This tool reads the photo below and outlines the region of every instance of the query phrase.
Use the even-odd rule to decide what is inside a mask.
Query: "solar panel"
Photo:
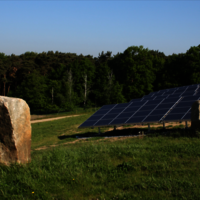
[[[198,100],[199,97],[197,96],[185,96],[187,97],[183,97],[182,102],[190,101],[194,101]]]
[[[196,91],[193,96],[200,95],[200,91]]]
[[[142,102],[134,102],[128,107],[139,107],[143,105],[144,103],[145,102],[147,101],[140,101]]]
[[[179,93],[175,94],[171,94],[170,97],[181,97],[181,94],[183,93]]]
[[[180,98],[181,97],[177,97],[169,96],[169,97],[165,99],[162,103],[165,104],[166,103],[177,102]]]
[[[105,125],[103,126],[109,125],[109,123],[113,120],[111,119],[107,119],[105,120],[101,120],[97,121],[94,125],[97,126],[102,126]]]
[[[133,113],[137,111],[138,110],[135,110],[131,112],[124,112],[119,115],[118,118],[130,118],[133,114]]]
[[[95,125],[96,120],[94,121],[95,120],[91,121],[87,121],[89,120],[86,121],[79,126],[79,128],[83,128],[84,126],[84,128],[89,127],[93,127],[94,123]]]
[[[182,96],[193,96],[195,93],[195,91],[187,91],[183,93]]]
[[[114,109],[123,108],[127,107],[129,104],[130,103],[120,103],[122,104],[117,104]],[[135,103],[134,100],[133,103]]]
[[[113,105],[105,105],[101,108],[100,109],[100,110],[109,109],[110,109],[116,106],[116,104],[111,104]]]
[[[184,113],[188,111],[188,107],[176,107],[169,113],[171,114],[180,113]]]
[[[161,95],[156,95],[154,98],[154,99],[161,98],[165,98],[169,96],[169,94],[165,94]],[[156,97],[157,98],[155,98],[155,97]]]
[[[142,100],[140,101],[153,100],[155,97],[154,96],[152,97],[148,97],[142,98]]]
[[[118,114],[124,110],[124,108],[117,108],[119,109],[115,108],[117,109],[111,109],[113,110],[109,111],[109,114],[113,113],[117,113]]]
[[[136,113],[125,123],[136,123],[140,121],[141,122],[158,122],[169,110],[180,98],[168,98],[170,99],[154,100],[148,101],[146,105],[145,105]]]
[[[165,99],[156,107],[157,108],[153,110],[143,121],[144,122],[159,122],[173,107],[178,101],[180,101],[181,98],[168,98],[170,99]]]
[[[140,106],[136,106],[134,107],[125,108],[127,109],[123,112],[132,112],[133,113],[137,111],[139,107]]]
[[[139,99],[133,99],[128,103],[133,102],[138,102],[142,100],[142,98],[137,98]]]
[[[144,102],[137,103],[137,107],[134,103],[128,106],[128,107],[123,110],[123,112],[122,112],[114,119],[113,120],[111,123],[111,124],[115,123],[116,120],[120,121],[118,120],[123,119],[121,120],[122,122],[125,118],[126,120],[124,123],[132,116],[144,107],[144,105],[145,105],[149,102],[147,101],[146,101]],[[121,115],[125,113],[129,113],[131,109],[134,109],[134,113],[132,110],[132,114],[130,117],[129,115],[125,117],[121,117]]]
[[[146,116],[140,116],[138,117],[133,117],[129,119],[128,120],[127,122],[126,120],[126,124],[134,124],[141,123],[145,117]]]
[[[96,120],[98,120],[104,116],[105,115],[95,115],[91,116],[88,120],[90,121],[91,119],[91,121]]]
[[[186,89],[185,88],[183,89],[179,89],[174,92],[174,94],[178,93],[182,94],[181,93],[185,92]]]
[[[166,121],[172,121],[191,120],[191,107],[194,101],[200,99],[200,89],[199,84],[194,84],[194,85],[179,87],[152,92],[149,94],[137,99],[132,99],[129,103],[125,103],[108,105],[103,106],[82,124],[78,127],[80,128],[97,126],[98,127],[103,126],[120,125],[140,123],[146,123]]]
[[[168,98],[169,96],[169,95],[165,97],[159,96],[156,97],[152,100],[162,100],[164,98]]]
[[[158,111],[160,109],[169,109],[176,103],[174,102],[169,102],[171,103],[162,104],[157,107]]]
[[[102,115],[106,114],[109,110],[105,110],[101,109],[102,110],[98,110],[95,114],[96,115]]]
[[[198,90],[198,87],[191,87],[193,88],[189,87],[186,89],[186,93],[188,91],[194,91]]]
[[[140,116],[144,116],[144,117],[150,114],[151,110],[143,110],[141,111],[140,109],[140,111],[134,114],[133,116],[136,117]]]
[[[169,111],[169,108],[165,108],[161,109],[155,109],[151,114],[152,116],[157,115],[163,115]]]
[[[173,115],[168,114],[170,115],[166,115],[168,116],[162,121],[166,121],[164,122],[169,121],[179,121],[183,118],[184,114],[185,113],[177,113]]]
[[[114,119],[108,124],[113,125],[117,123],[124,124],[134,115],[141,110],[146,103],[148,103],[148,101],[144,102],[142,103],[144,104],[138,104],[138,106],[131,107],[132,105],[129,106]],[[129,114],[126,115],[126,113],[131,113],[129,112],[133,109],[135,110],[131,112],[132,114],[133,115]]]
[[[117,104],[114,104],[110,105],[106,105],[101,108],[96,112],[87,120],[82,124],[79,126],[80,128],[83,127],[89,127],[93,126],[100,120],[108,113],[116,106],[117,106]]]
[[[144,105],[140,110],[140,111],[145,110],[150,110],[154,109],[156,105],[154,104],[152,105]],[[128,110],[132,108],[130,106],[130,108]]]
[[[149,122],[147,123],[159,122],[162,118],[164,114],[163,112],[163,114],[155,115],[151,115],[144,119],[143,121],[146,123]]]
[[[182,121],[180,120],[186,119],[186,114],[188,118],[187,112],[188,113],[189,112],[193,103],[200,98],[200,96],[186,96],[188,97],[183,97],[177,104],[169,114],[165,117],[163,121],[173,121],[177,120]]]
[[[108,114],[103,116],[102,120],[108,119],[112,119],[116,117],[118,114],[119,113],[109,114],[111,113]]]
[[[176,90],[172,91],[169,91],[165,92],[165,95],[170,95],[174,93],[175,91]]]
[[[191,111],[189,110],[182,118],[182,120],[191,120]]]
[[[119,118],[115,119],[108,124],[110,125],[120,125],[118,124],[124,125],[128,118],[128,117],[124,118]]]
[[[110,108],[110,110],[103,110],[104,112],[102,116],[101,114],[101,118],[100,116],[93,125],[94,126],[101,126],[105,125],[103,126],[109,125],[110,122],[115,118],[124,110],[132,104],[136,104],[137,105],[142,104],[138,102],[134,103],[136,102],[132,102],[130,103],[126,103],[111,105],[113,106],[109,105],[108,107],[103,107],[106,108]],[[93,116],[95,116],[100,113],[96,112]],[[84,124],[82,125],[81,126],[81,127],[85,125]],[[90,120],[89,118],[88,120]]]
[[[149,101],[137,112],[130,118],[126,121],[127,124],[134,123],[143,122],[146,118],[148,116],[160,105],[163,100],[151,100]]]
[[[160,99],[164,98],[162,97],[166,98],[186,96],[192,96],[198,93],[196,92],[199,91],[195,89],[198,87],[192,88],[190,88],[186,87],[186,88],[172,91],[170,91],[163,93],[157,94],[152,97],[147,96],[146,95],[145,100],[157,99],[155,100]],[[200,91],[199,92],[200,94]],[[163,95],[160,95],[161,94]]]

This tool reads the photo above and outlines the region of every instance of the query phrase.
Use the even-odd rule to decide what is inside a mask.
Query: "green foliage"
[[[187,70],[186,72],[188,76],[188,78],[192,84],[196,84],[200,82],[200,75],[199,77],[200,73],[200,46],[199,44],[196,48],[195,46],[190,48],[186,53],[186,60]]]
[[[125,103],[126,101],[126,100],[123,95],[122,93],[123,87],[116,81],[111,90],[110,99],[110,103],[114,104],[119,103]]]
[[[46,108],[49,100],[48,96],[46,95],[47,91],[47,86],[45,77],[40,75],[37,71],[34,71],[34,72],[28,75],[27,76],[22,83],[18,88],[15,94],[15,96],[23,99],[28,103],[31,109],[40,109],[42,110]]]
[[[87,58],[80,58],[82,57],[78,58],[70,65],[71,70],[72,69],[74,80],[74,91],[78,98],[76,96],[77,102],[80,106],[81,105],[85,107],[90,101],[89,99],[93,94],[92,95],[93,89],[93,83],[94,79],[95,65]]]
[[[0,53],[0,95],[14,97],[24,98],[30,105],[32,113],[36,111],[49,112],[59,110],[73,111],[77,107],[82,107],[86,109],[90,107],[100,107],[106,104],[128,102],[132,99],[141,97],[148,94],[153,91],[198,83],[200,82],[200,45],[191,47],[184,53],[178,54],[174,54],[167,56],[157,50],[150,50],[141,46],[130,46],[122,53],[111,56],[112,52],[108,51],[104,54],[103,50],[96,59],[89,55],[85,56],[68,53],[55,52],[51,51],[39,53],[33,52],[26,52],[19,56],[12,55],[7,57],[4,53]]]
[[[154,69],[153,68],[152,57],[148,49],[143,49],[143,45],[139,47],[133,46],[127,48],[124,52],[124,53],[119,56],[115,58],[119,60],[118,66],[113,68],[116,75],[116,79],[118,80],[120,84],[123,84],[123,94],[125,98],[130,100],[130,99],[142,97],[143,95],[147,94],[153,90],[153,85],[152,85],[155,79]],[[117,68],[117,72],[116,70],[115,68]]]

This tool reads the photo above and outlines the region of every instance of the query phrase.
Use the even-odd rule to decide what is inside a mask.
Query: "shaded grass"
[[[139,129],[131,129],[112,131],[108,132],[108,128],[101,129],[102,136],[109,135],[135,135],[144,130],[146,137],[129,138],[116,140],[104,139],[97,135],[97,129],[76,129],[89,115],[85,115],[74,118],[67,118],[50,122],[32,124],[32,150],[43,145],[47,146],[51,144],[63,143],[70,140],[78,140],[77,143],[61,145],[55,148],[50,148],[40,151],[32,151],[32,159],[31,163],[24,165],[13,164],[9,167],[0,164],[0,199],[68,199],[74,200],[79,199],[107,199],[193,199],[200,199],[200,171],[199,167],[200,161],[200,139],[193,133],[189,130],[182,130],[178,128],[171,130],[156,129],[147,134],[147,128]],[[78,134],[84,136],[96,134],[96,137],[92,137],[87,140],[79,140],[75,137]]]

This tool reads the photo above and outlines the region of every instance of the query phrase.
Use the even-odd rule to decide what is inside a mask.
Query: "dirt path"
[[[53,118],[43,119],[39,120],[35,120],[31,121],[31,124],[36,123],[38,123],[43,122],[56,120],[69,117],[74,117],[79,116],[81,115],[73,115],[69,116],[66,116]]]

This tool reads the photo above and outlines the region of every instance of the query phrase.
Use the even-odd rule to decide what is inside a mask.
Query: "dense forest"
[[[0,52],[0,95],[5,96],[21,98],[25,100],[30,107],[32,113],[47,113],[58,112],[59,110],[68,111],[73,110],[78,107],[88,108],[89,107],[98,107],[106,104],[110,104],[128,102],[134,98],[139,98],[153,91],[193,84],[200,83],[200,45],[192,47],[184,53],[178,54],[174,54],[167,56],[162,52],[146,49],[141,46],[130,46],[123,52],[112,56],[112,52],[107,51],[107,53],[101,52],[98,57],[78,55],[71,53],[65,53],[49,51],[40,53],[30,52],[26,52],[18,56],[13,54],[8,56]]]

